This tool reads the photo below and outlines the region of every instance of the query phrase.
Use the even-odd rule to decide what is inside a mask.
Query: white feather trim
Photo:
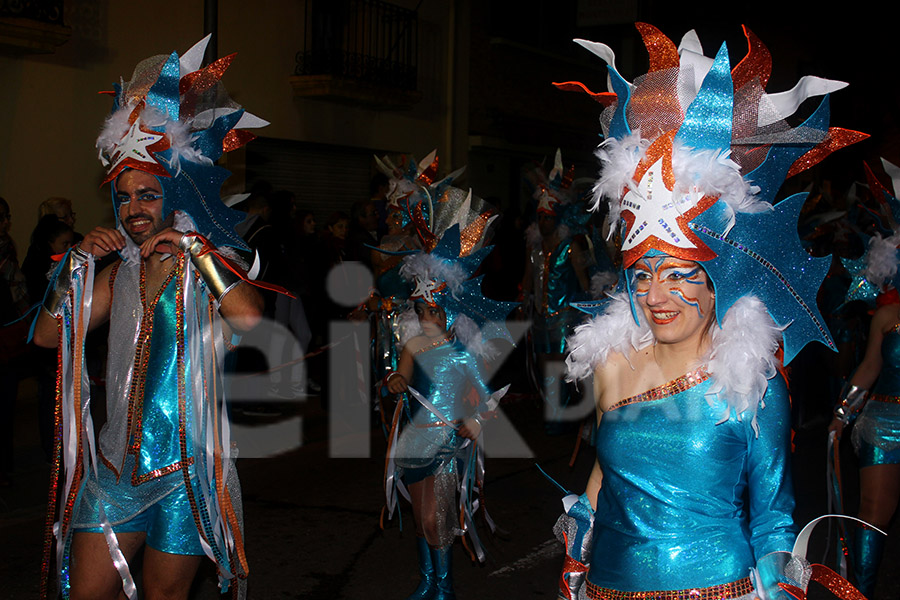
[[[406,308],[401,312],[398,318],[398,335],[401,348],[406,346],[410,339],[425,334],[413,307],[408,304]]]
[[[459,314],[456,318],[454,323],[451,329],[456,337],[466,348],[472,354],[478,356],[486,360],[489,360],[497,356],[498,352],[495,348],[484,340],[479,327],[472,319],[463,314]]]
[[[435,279],[446,283],[452,294],[456,295],[460,290],[467,277],[467,273],[460,265],[443,260],[431,254],[423,252],[405,258],[400,269],[400,275],[409,281]]]
[[[753,429],[758,433],[757,412],[760,407],[764,407],[762,400],[768,385],[768,380],[776,375],[778,364],[775,354],[782,336],[782,329],[775,325],[762,302],[754,296],[744,296],[737,300],[725,315],[720,329],[713,324],[711,348],[704,360],[711,375],[712,383],[707,393],[707,401],[712,405],[717,397],[727,404],[719,422],[727,421],[733,412],[740,421],[742,413],[750,413]]]
[[[745,296],[736,301],[724,318],[721,329],[713,324],[711,346],[708,354],[698,360],[698,365],[706,364],[712,381],[706,397],[711,406],[718,398],[727,405],[721,416],[721,422],[728,420],[733,412],[740,420],[742,413],[750,414],[752,427],[758,432],[756,415],[768,386],[768,380],[776,375],[778,363],[775,355],[783,330],[775,325],[762,302],[754,296]],[[574,334],[568,338],[567,381],[583,380],[591,375],[596,367],[607,360],[611,350],[627,357],[655,342],[652,332],[641,317],[641,325],[635,324],[627,294],[619,293],[611,297],[612,302],[606,312],[577,327]]]
[[[900,243],[900,233],[896,233],[890,237],[885,238],[876,233],[869,241],[869,246],[866,256],[866,267],[863,274],[869,282],[878,287],[882,287],[884,283],[890,281],[896,275],[898,268],[898,257],[897,248]]]
[[[524,234],[527,247],[532,248],[536,248],[540,246],[542,242],[542,237],[537,222],[532,222],[526,229]]]
[[[180,173],[180,163],[182,159],[197,163],[212,164],[212,161],[193,146],[194,136],[192,132],[191,122],[172,121],[164,114],[150,107],[142,109],[138,120],[146,127],[159,131],[163,130],[170,144],[171,152],[170,167],[175,168],[175,177]],[[129,119],[135,107],[132,103],[117,110],[106,119],[96,142],[103,164],[107,164],[105,156],[111,156],[130,128]]]
[[[585,379],[591,376],[596,366],[606,361],[610,351],[618,352],[627,357],[634,351],[641,350],[654,342],[653,334],[641,316],[641,325],[636,324],[632,315],[631,306],[627,293],[622,292],[611,296],[611,302],[606,312],[591,319],[585,323],[575,328],[574,334],[567,339],[569,353],[566,359],[568,381],[576,381]]]
[[[719,197],[727,206],[730,211],[728,229],[733,225],[735,212],[754,213],[772,210],[772,205],[756,198],[759,188],[752,185],[742,177],[738,165],[730,159],[730,150],[694,150],[676,143],[672,156],[672,165],[675,182],[673,193],[686,194],[695,187],[701,192],[696,199],[706,195]],[[601,176],[593,188],[592,210],[596,210],[602,198],[606,197],[610,202],[609,222],[612,227],[618,223],[622,209],[621,200],[625,188],[638,189],[633,175],[648,146],[648,142],[640,138],[640,132],[635,132],[619,141],[611,137],[598,147],[596,154],[603,164]],[[694,207],[683,204],[684,210]]]

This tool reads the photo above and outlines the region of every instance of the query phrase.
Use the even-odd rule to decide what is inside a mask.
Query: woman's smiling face
[[[632,268],[634,273],[634,295],[658,343],[677,344],[686,342],[695,343],[699,347],[713,314],[716,296],[709,286],[707,274],[698,263],[665,255],[645,256],[635,262]]]

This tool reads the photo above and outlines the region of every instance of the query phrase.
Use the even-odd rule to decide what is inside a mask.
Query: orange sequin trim
[[[597,586],[587,581],[587,597],[593,600],[717,600],[740,597],[755,591],[749,577],[734,582],[702,588],[694,588],[666,591],[642,591],[638,592],[620,591]]]
[[[689,389],[709,379],[710,375],[704,365],[696,370],[667,383],[637,395],[622,400],[614,404],[605,412],[609,412],[628,405],[643,402],[657,400],[674,395]]]

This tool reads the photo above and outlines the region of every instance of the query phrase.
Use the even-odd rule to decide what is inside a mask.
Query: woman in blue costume
[[[812,258],[803,251],[795,230],[803,193],[772,205],[774,195],[790,164],[815,162],[807,153],[824,141],[827,122],[818,111],[793,138],[759,137],[757,129],[767,126],[761,112],[768,98],[762,89],[771,63],[765,47],[745,28],[751,51],[732,71],[724,44],[714,60],[703,57],[697,34],[689,32],[677,47],[652,25],[637,24],[651,57],[651,72],[630,85],[615,71],[613,50],[599,43],[578,41],[608,63],[612,93],[591,95],[609,105],[601,119],[607,139],[596,152],[604,167],[595,188],[593,210],[605,197],[610,202],[610,231],[620,226],[623,272],[617,292],[605,303],[580,306],[595,315],[569,338],[568,376],[574,381],[592,378],[598,418],[597,462],[581,498],[568,497],[557,530],[569,552],[561,580],[560,597],[605,599],[770,597],[774,589],[756,565],[772,552],[791,553],[795,539],[790,462],[790,410],[779,345],[787,364],[809,340],[834,347],[815,305],[815,294],[831,261]],[[818,94],[843,86],[818,80]]]
[[[864,357],[841,396],[830,429],[840,438],[845,426],[855,421],[851,438],[859,459],[860,473],[860,500],[858,518],[882,530],[889,526],[900,500],[900,310],[896,290],[879,296],[879,306],[873,315]],[[900,283],[898,275],[900,228],[890,214],[900,203],[874,176],[867,165],[867,174],[873,195],[888,199],[884,216],[893,228],[893,235],[883,237],[877,234],[871,238],[865,257],[866,268],[862,275],[874,288],[895,287]],[[885,536],[873,529],[857,528],[854,535],[852,561],[856,585],[860,591],[870,597],[874,592],[877,573],[883,553]],[[888,172],[897,171],[895,166],[883,161]]]
[[[408,211],[425,249],[404,259],[399,275],[413,284],[411,306],[400,317],[401,352],[396,371],[386,376],[384,385],[390,393],[405,394],[405,401],[397,406],[390,435],[385,487],[389,513],[394,511],[398,492],[412,502],[417,537],[420,583],[409,600],[454,600],[451,567],[453,543],[458,535],[468,534],[475,556],[485,559],[474,525],[474,514],[478,506],[470,496],[482,491],[484,470],[480,436],[484,414],[494,410],[506,388],[491,395],[482,376],[482,362],[493,355],[489,339],[508,336],[503,322],[515,304],[487,299],[481,293],[481,279],[471,277],[491,249],[483,246],[493,210],[460,190],[451,187],[441,193],[438,214],[428,215],[430,205],[427,201]],[[405,425],[398,432],[401,415],[406,417]],[[434,224],[453,224],[444,229]]]

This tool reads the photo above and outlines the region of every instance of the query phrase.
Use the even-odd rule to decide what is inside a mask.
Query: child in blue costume
[[[441,192],[438,214],[426,214],[433,208],[427,199],[408,212],[425,249],[405,258],[399,274],[412,283],[411,306],[401,316],[401,353],[396,371],[384,378],[387,391],[405,395],[405,401],[397,406],[390,435],[385,487],[389,513],[395,508],[397,493],[407,496],[413,506],[421,581],[410,600],[454,600],[451,567],[453,543],[458,535],[468,534],[475,556],[484,561],[484,554],[474,527],[474,513],[480,506],[470,498],[483,484],[482,419],[485,413],[494,410],[506,387],[491,395],[482,377],[482,361],[493,355],[488,339],[508,336],[504,321],[515,304],[487,299],[481,293],[481,278],[471,277],[491,248],[483,247],[492,210],[454,187]],[[400,417],[405,414],[407,422],[398,433]],[[446,230],[428,224],[451,224]]]
[[[900,307],[895,289],[879,298],[879,306],[873,316],[864,357],[842,394],[830,428],[840,437],[844,427],[855,420],[851,438],[859,458],[860,474],[860,504],[858,518],[885,531],[888,527],[900,501]],[[888,211],[884,211],[886,220],[891,225],[893,235],[883,237],[876,233],[870,241],[865,258],[866,268],[863,274],[866,280],[878,289],[897,286],[900,282],[898,275],[900,228]],[[861,592],[869,597],[874,593],[877,572],[883,555],[885,536],[876,530],[859,528],[854,533],[852,563],[856,585]],[[900,206],[896,197],[881,185],[867,166],[867,174],[873,194],[886,197],[889,209]],[[883,160],[887,172],[895,172],[897,167]]]
[[[765,47],[745,28],[751,51],[732,71],[724,44],[714,59],[704,58],[695,32],[688,33],[678,47],[653,26],[637,24],[651,57],[651,72],[631,85],[615,71],[613,51],[600,43],[577,41],[608,62],[612,93],[591,95],[609,106],[601,119],[607,139],[596,152],[604,168],[594,190],[594,210],[604,197],[610,201],[610,232],[620,226],[623,269],[617,292],[606,302],[578,306],[595,315],[569,338],[568,376],[572,381],[592,378],[597,411],[597,461],[582,498],[566,501],[567,513],[556,527],[569,552],[561,580],[560,597],[605,599],[770,597],[775,588],[755,570],[761,558],[775,552],[791,553],[795,537],[790,462],[790,410],[786,384],[781,374],[780,342],[785,364],[810,340],[834,347],[815,305],[815,295],[830,261],[812,258],[803,251],[796,233],[796,220],[805,195],[799,193],[772,206],[774,194],[791,165],[810,166],[828,151],[807,154],[826,140],[827,118],[819,111],[803,126],[819,132],[796,146],[797,137],[757,136],[773,115],[762,113],[768,99],[763,89],[771,63]],[[816,94],[844,87],[837,83],[817,79]],[[560,84],[585,91],[584,85]]]

